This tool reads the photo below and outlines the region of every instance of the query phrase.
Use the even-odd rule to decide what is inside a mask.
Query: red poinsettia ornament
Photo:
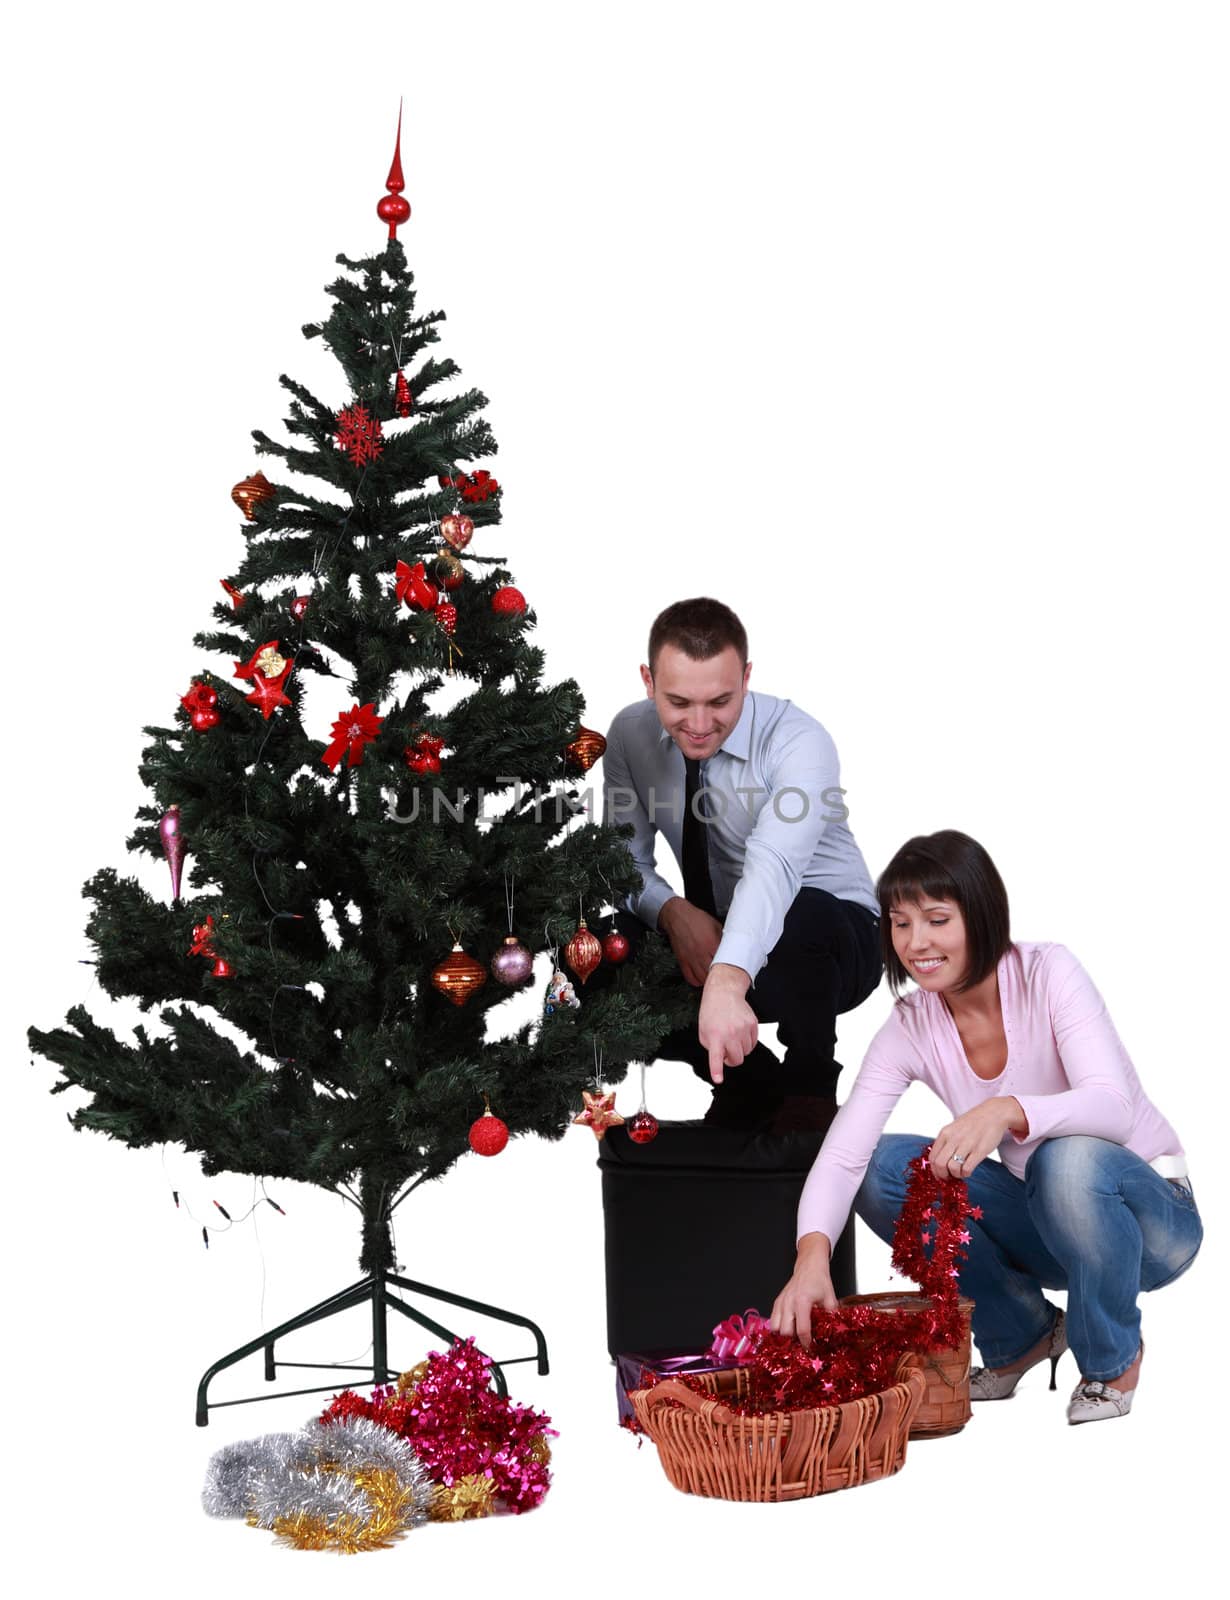
[[[355,704],[349,712],[342,713],[332,725],[333,739],[322,755],[322,762],[335,772],[344,755],[350,767],[363,763],[364,747],[377,737],[384,719],[375,714],[374,701],[360,706]]]

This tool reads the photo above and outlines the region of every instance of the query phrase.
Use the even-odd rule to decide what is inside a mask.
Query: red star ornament
[[[277,678],[267,678],[259,670],[253,673],[254,690],[245,697],[248,702],[258,705],[267,721],[279,706],[292,704],[289,698],[282,690],[292,670],[292,663],[288,660]]]
[[[588,1126],[599,1141],[603,1138],[608,1128],[623,1125],[625,1119],[614,1110],[615,1092],[597,1093],[583,1091],[585,1109],[571,1120],[574,1125]]]

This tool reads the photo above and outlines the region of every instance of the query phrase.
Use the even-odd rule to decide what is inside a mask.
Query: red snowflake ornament
[[[336,417],[336,438],[339,447],[356,466],[363,466],[376,460],[383,451],[383,435],[380,420],[370,415],[363,403],[356,402],[353,406],[341,410]]]

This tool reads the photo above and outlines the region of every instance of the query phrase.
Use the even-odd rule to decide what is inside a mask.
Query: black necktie
[[[692,904],[716,917],[716,908],[709,868],[708,843],[708,822],[702,818],[708,818],[707,799],[702,798],[698,807],[694,799],[700,791],[700,764],[698,758],[685,758],[685,806],[682,829],[682,859],[685,898]],[[697,817],[698,808],[703,815]]]

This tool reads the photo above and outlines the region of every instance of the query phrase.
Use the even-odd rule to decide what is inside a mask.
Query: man
[[[604,761],[604,822],[633,824],[629,847],[643,879],[641,892],[628,897],[616,923],[635,942],[648,926],[666,934],[685,980],[701,990],[698,1023],[660,1041],[658,1055],[687,1061],[716,1087],[707,1122],[779,1132],[828,1125],[840,1066],[834,1059],[837,1014],[856,1008],[878,985],[881,974],[878,902],[863,859],[845,820],[836,749],[824,727],[789,701],[747,690],[751,672],[745,629],[730,608],[711,598],[678,601],[655,618],[641,675],[647,698],[620,711],[610,727]],[[681,896],[655,870],[655,834],[661,830],[684,872]],[[776,1021],[786,1053],[782,1062],[758,1039],[758,1021]]]

